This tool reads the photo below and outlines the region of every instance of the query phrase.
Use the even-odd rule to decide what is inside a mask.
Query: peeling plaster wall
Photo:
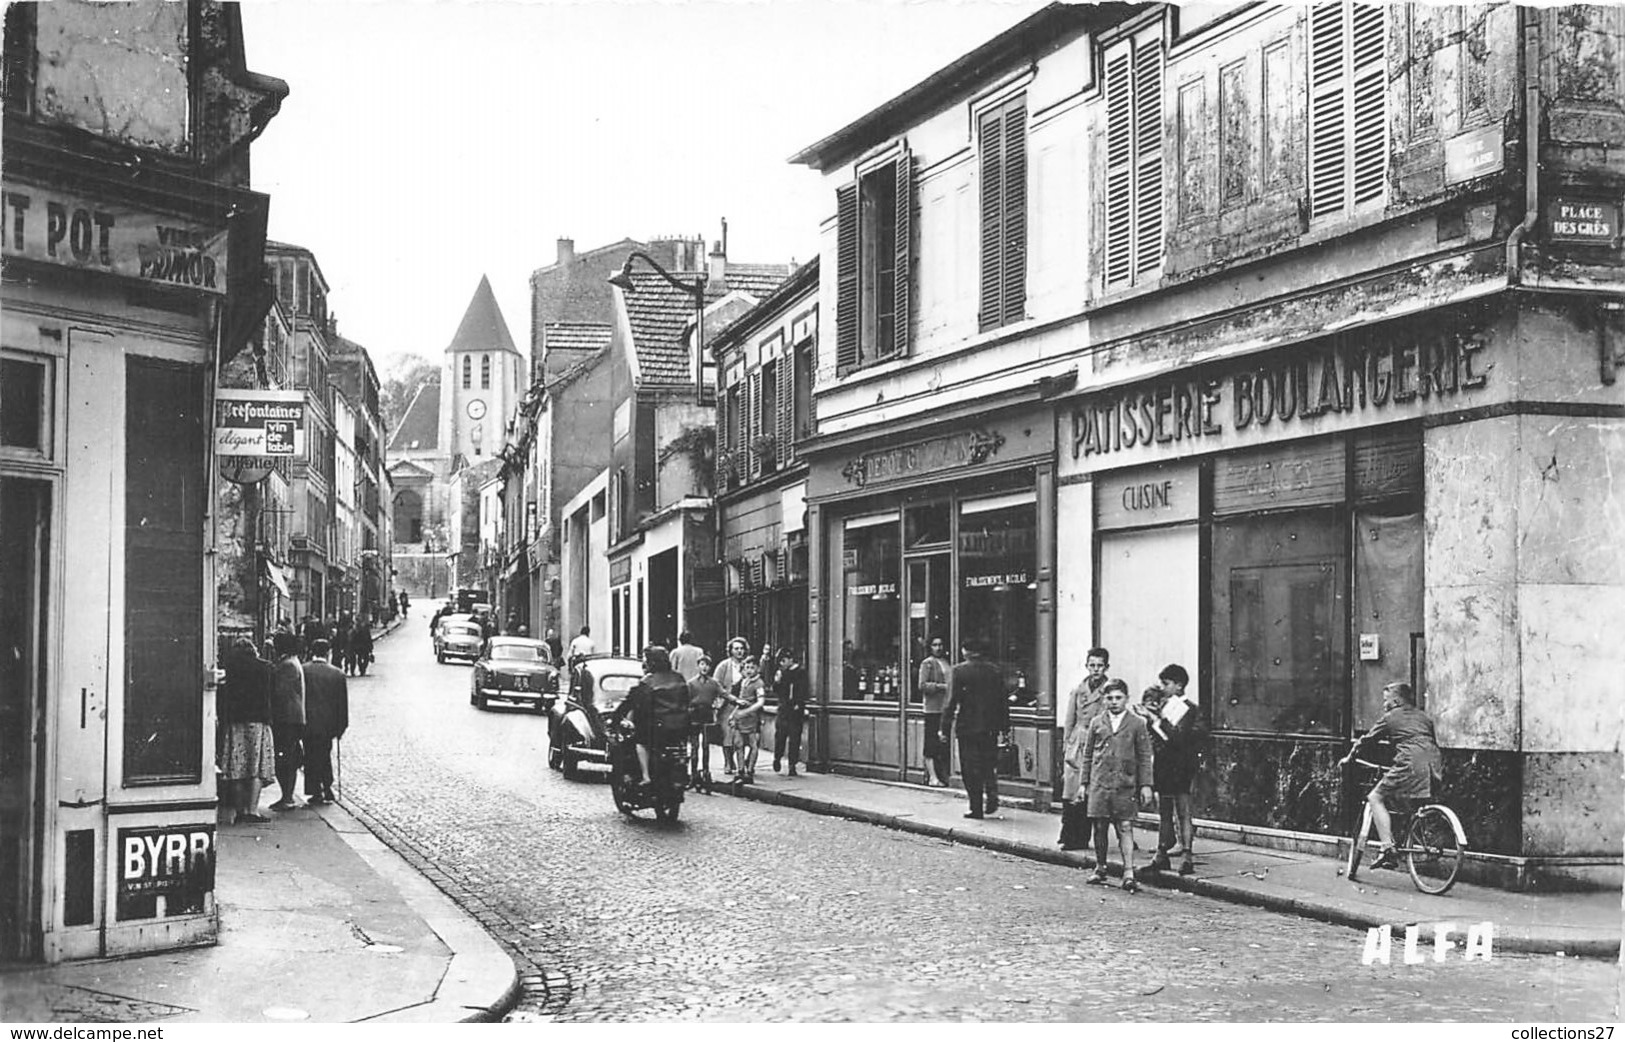
[[[189,146],[187,62],[187,4],[154,2],[107,4],[63,2],[38,5],[38,67],[35,102],[40,121],[71,126],[130,144],[182,154]]]

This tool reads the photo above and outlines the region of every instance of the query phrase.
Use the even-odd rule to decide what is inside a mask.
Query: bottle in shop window
[[[869,674],[867,669],[860,669],[858,672],[858,682],[857,691],[860,699],[866,697],[869,689]]]

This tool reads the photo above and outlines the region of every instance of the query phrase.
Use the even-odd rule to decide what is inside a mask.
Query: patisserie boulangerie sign
[[[1255,442],[1270,429],[1289,437],[1319,431],[1351,428],[1429,414],[1487,386],[1489,367],[1484,356],[1489,338],[1474,334],[1446,334],[1404,343],[1359,342],[1347,337],[1325,347],[1294,347],[1242,362],[1219,363],[1081,398],[1070,412],[1070,429],[1057,432],[1069,439],[1072,459],[1087,467],[1120,465],[1119,455],[1181,455],[1221,448],[1226,435],[1251,435],[1242,440]],[[1311,430],[1291,431],[1323,416]]]
[[[121,205],[84,199],[63,192],[7,181],[0,190],[0,256],[46,264],[95,271],[214,294],[226,294],[228,285],[227,250],[228,235],[224,229],[207,228],[179,218],[139,211]]]

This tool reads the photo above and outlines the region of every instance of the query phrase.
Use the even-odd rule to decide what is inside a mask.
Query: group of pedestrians
[[[810,686],[801,656],[793,649],[764,644],[758,656],[744,637],[730,638],[721,661],[715,663],[685,630],[670,653],[671,668],[685,679],[689,687],[690,773],[698,785],[708,784],[711,746],[721,745],[726,774],[738,781],[753,782],[760,752],[761,738],[771,699],[775,716],[773,770],[781,773],[788,761],[788,774],[796,777],[810,700]]]
[[[331,624],[319,616],[308,614],[303,618],[296,634],[289,619],[282,617],[272,638],[281,633],[297,637],[300,661],[310,661],[314,654],[314,646],[319,641],[326,643],[327,649],[323,656],[348,676],[365,675],[374,660],[374,645],[371,622],[365,615],[357,616],[344,612]]]
[[[333,749],[349,725],[347,673],[332,661],[337,655],[328,639],[315,635],[307,642],[289,631],[279,629],[268,642],[270,655],[262,656],[246,636],[235,639],[224,658],[224,678],[217,702],[219,723],[217,764],[220,772],[223,800],[230,809],[230,823],[267,820],[260,812],[261,789],[275,780],[280,796],[270,807],[281,812],[305,805],[334,801]],[[304,802],[295,793],[300,769],[304,770]],[[370,662],[371,633],[365,645]]]
[[[1199,706],[1188,696],[1189,671],[1177,664],[1169,664],[1158,674],[1158,683],[1144,690],[1138,703],[1131,704],[1127,682],[1108,676],[1110,657],[1106,648],[1094,646],[1086,654],[1086,676],[1070,694],[1064,716],[1064,758],[1062,827],[1058,842],[1064,850],[1085,849],[1092,839],[1097,864],[1087,883],[1105,884],[1110,832],[1115,831],[1123,867],[1122,888],[1131,892],[1138,890],[1133,861],[1133,823],[1139,808],[1156,798],[1159,811],[1159,837],[1150,869],[1170,869],[1173,854],[1181,855],[1180,875],[1194,873],[1191,792],[1209,737]]]

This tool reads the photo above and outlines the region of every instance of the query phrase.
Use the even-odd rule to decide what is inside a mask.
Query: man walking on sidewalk
[[[306,718],[304,737],[305,753],[304,784],[307,803],[334,802],[332,751],[333,743],[347,730],[348,714],[347,680],[345,673],[326,660],[326,641],[315,642],[313,658],[303,666]]]
[[[981,641],[965,640],[962,650],[966,660],[955,667],[950,675],[948,698],[943,710],[940,737],[946,743],[957,719],[961,770],[969,801],[968,819],[980,819],[998,809],[998,784],[995,770],[997,735],[1010,727],[1007,701],[1000,672],[986,661]]]
[[[279,799],[270,806],[274,810],[289,810],[300,805],[295,796],[294,786],[302,763],[302,743],[305,720],[305,692],[304,677],[299,658],[300,640],[291,633],[277,633],[274,639],[274,648],[278,658],[273,668],[272,691],[272,726],[275,755],[275,772],[280,792]]]

